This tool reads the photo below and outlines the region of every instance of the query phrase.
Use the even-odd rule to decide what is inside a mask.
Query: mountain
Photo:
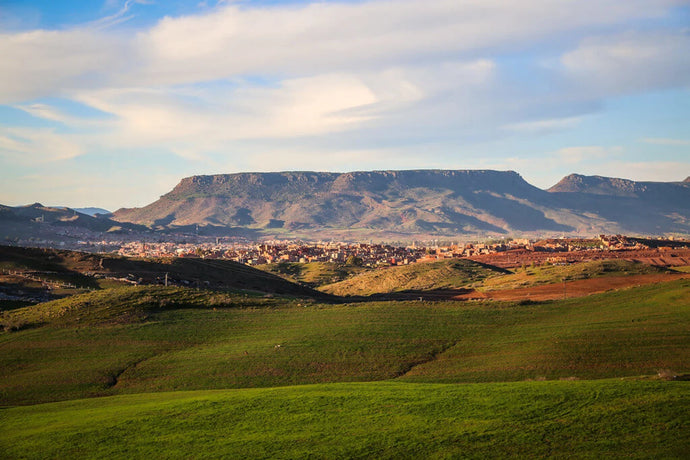
[[[547,191],[553,194],[563,206],[579,214],[588,216],[594,214],[605,219],[608,223],[604,228],[620,233],[646,233],[659,234],[676,232],[690,234],[690,181],[674,182],[645,182],[616,178],[570,174]]]
[[[569,175],[549,190],[542,190],[529,184],[517,172],[484,170],[411,170],[407,171],[369,171],[342,173],[312,172],[245,173],[188,177],[154,203],[142,208],[120,209],[113,214],[114,220],[146,225],[155,229],[173,229],[199,225],[203,228],[254,229],[264,235],[295,236],[316,238],[341,237],[357,239],[372,237],[393,238],[398,236],[539,234],[642,233],[690,232],[690,182],[664,183],[638,182],[594,176]]]
[[[95,217],[98,215],[109,215],[110,211],[107,210],[102,208],[94,207],[86,207],[84,208],[74,208],[74,210],[80,213]]]
[[[124,232],[143,232],[150,233],[150,229],[136,224],[119,222],[101,215],[94,217],[66,207],[54,207],[44,206],[38,202],[30,205],[13,207],[0,205],[0,237],[9,240],[15,239],[34,238],[53,240],[63,240],[67,237],[74,238],[91,236],[95,238],[105,233]]]

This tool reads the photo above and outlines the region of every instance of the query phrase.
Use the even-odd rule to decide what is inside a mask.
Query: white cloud
[[[596,2],[597,14],[592,14],[582,1],[529,0],[517,3],[494,0],[459,2],[455,0],[411,1],[378,0],[359,3],[315,3],[304,6],[287,6],[258,9],[231,5],[206,14],[164,19],[152,29],[139,35],[137,45],[145,57],[146,66],[141,69],[141,76],[152,82],[180,83],[248,74],[299,74],[386,67],[404,61],[439,59],[462,56],[473,57],[480,51],[513,49],[531,45],[537,40],[582,28],[624,23],[639,18],[659,17],[665,14],[669,1],[631,0],[627,1],[603,0]]]
[[[509,131],[528,133],[545,132],[556,130],[571,128],[581,123],[582,117],[567,117],[565,118],[559,118],[522,122],[514,123],[503,126],[502,128]]]
[[[53,129],[45,128],[24,128],[0,127],[0,157],[7,159],[13,159],[16,163],[32,165],[41,162],[63,160],[76,157],[84,153],[83,147],[69,136],[57,133]]]
[[[590,160],[602,161],[613,156],[620,155],[624,150],[618,146],[611,147],[593,146],[578,146],[576,147],[568,147],[560,149],[551,156],[558,162],[569,165],[577,165]]]
[[[690,140],[684,139],[662,138],[643,138],[641,141],[645,143],[657,145],[680,146],[690,146]]]
[[[214,92],[201,88],[158,90],[142,88],[134,89],[126,88],[84,92],[77,96],[78,100],[102,111],[116,115],[117,121],[108,124],[114,137],[123,145],[174,145],[183,152],[188,147],[198,151],[220,148],[224,142],[241,139],[298,137],[342,130],[368,119],[365,115],[348,111],[375,103],[377,99],[374,93],[358,79],[344,75],[322,75],[314,77],[286,80],[277,87],[251,86],[233,90]]]
[[[630,32],[620,35],[587,38],[578,48],[563,55],[561,61],[568,77],[574,80],[578,85],[590,88],[593,93],[613,95],[645,90],[686,86],[690,85],[690,35],[687,30],[671,32]]]
[[[62,95],[76,88],[93,87],[101,85],[109,79],[108,74],[113,73],[117,74],[127,60],[127,45],[116,37],[107,36],[88,29],[76,29],[65,31],[53,31],[39,30],[14,34],[0,34],[0,103],[15,103],[46,96]]]
[[[674,2],[667,0],[600,0],[592,3],[598,12],[593,14],[583,1],[528,0],[517,3],[494,0],[459,2],[455,0],[433,0],[422,2],[411,0],[373,0],[354,3],[315,3],[304,6],[287,5],[259,8],[230,4],[202,14],[163,19],[154,26],[135,35],[103,30],[92,25],[66,30],[42,30],[0,35],[0,102],[18,102],[86,87],[183,84],[252,75],[292,77],[369,70],[380,70],[401,65],[442,60],[471,60],[481,56],[529,48],[541,41],[554,39],[570,31],[583,31],[620,25],[637,19],[662,17]],[[124,18],[131,2],[126,2],[123,10],[115,15],[115,21]]]
[[[600,165],[590,166],[582,171],[586,174],[625,178],[638,181],[656,181],[660,182],[677,181],[683,181],[686,177],[690,176],[690,166],[688,163],[668,161],[651,161],[631,162],[622,160],[616,161],[605,162]]]

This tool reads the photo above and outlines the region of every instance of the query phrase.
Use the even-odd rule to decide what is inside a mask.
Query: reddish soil
[[[597,251],[548,252],[516,250],[470,257],[471,260],[503,268],[514,268],[533,263],[540,264],[547,261],[569,263],[595,260],[614,259],[620,259],[640,262],[652,265],[669,267],[690,265],[690,249],[684,249],[615,250]]]
[[[458,300],[481,299],[516,301],[523,300],[534,300],[541,301],[586,296],[592,294],[636,286],[652,284],[686,278],[690,278],[690,274],[653,274],[649,275],[612,276],[570,281],[563,283],[551,284],[514,289],[483,292],[476,291],[464,292],[451,298]]]

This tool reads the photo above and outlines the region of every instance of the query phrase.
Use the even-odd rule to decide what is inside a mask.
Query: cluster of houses
[[[227,259],[249,265],[255,265],[288,262],[304,263],[313,262],[326,262],[351,263],[367,266],[394,265],[405,265],[416,262],[450,258],[470,257],[482,254],[488,254],[515,249],[528,249],[533,244],[528,240],[522,239],[495,243],[473,243],[429,246],[421,245],[396,246],[387,244],[330,242],[310,243],[278,241],[252,244],[224,243],[131,243],[123,244],[117,252],[121,255],[131,257],[183,257],[218,258]]]
[[[353,263],[366,266],[399,265],[452,258],[467,258],[515,251],[542,252],[554,252],[607,251],[621,249],[645,249],[649,247],[641,239],[615,235],[611,236],[602,235],[591,239],[573,238],[545,239],[536,241],[525,239],[508,239],[491,243],[459,243],[444,245],[413,244],[406,246],[396,246],[387,244],[331,242],[306,243],[302,242],[276,241],[253,243],[223,242],[219,241],[202,243],[196,242],[182,243],[164,242],[154,243],[137,242],[123,243],[118,252],[121,255],[131,257],[190,257],[212,259],[226,259],[249,265],[256,265],[289,262],[301,263],[322,262]]]

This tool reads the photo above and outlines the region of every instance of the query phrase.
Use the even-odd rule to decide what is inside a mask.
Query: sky
[[[393,169],[483,169],[514,170],[536,187],[548,188],[570,173],[655,181],[681,181],[690,175],[690,0],[377,0],[329,1],[33,0],[0,0],[0,203],[13,206],[34,203],[74,207],[97,206],[112,210],[149,204],[174,187],[184,176],[259,171],[347,171]]]

